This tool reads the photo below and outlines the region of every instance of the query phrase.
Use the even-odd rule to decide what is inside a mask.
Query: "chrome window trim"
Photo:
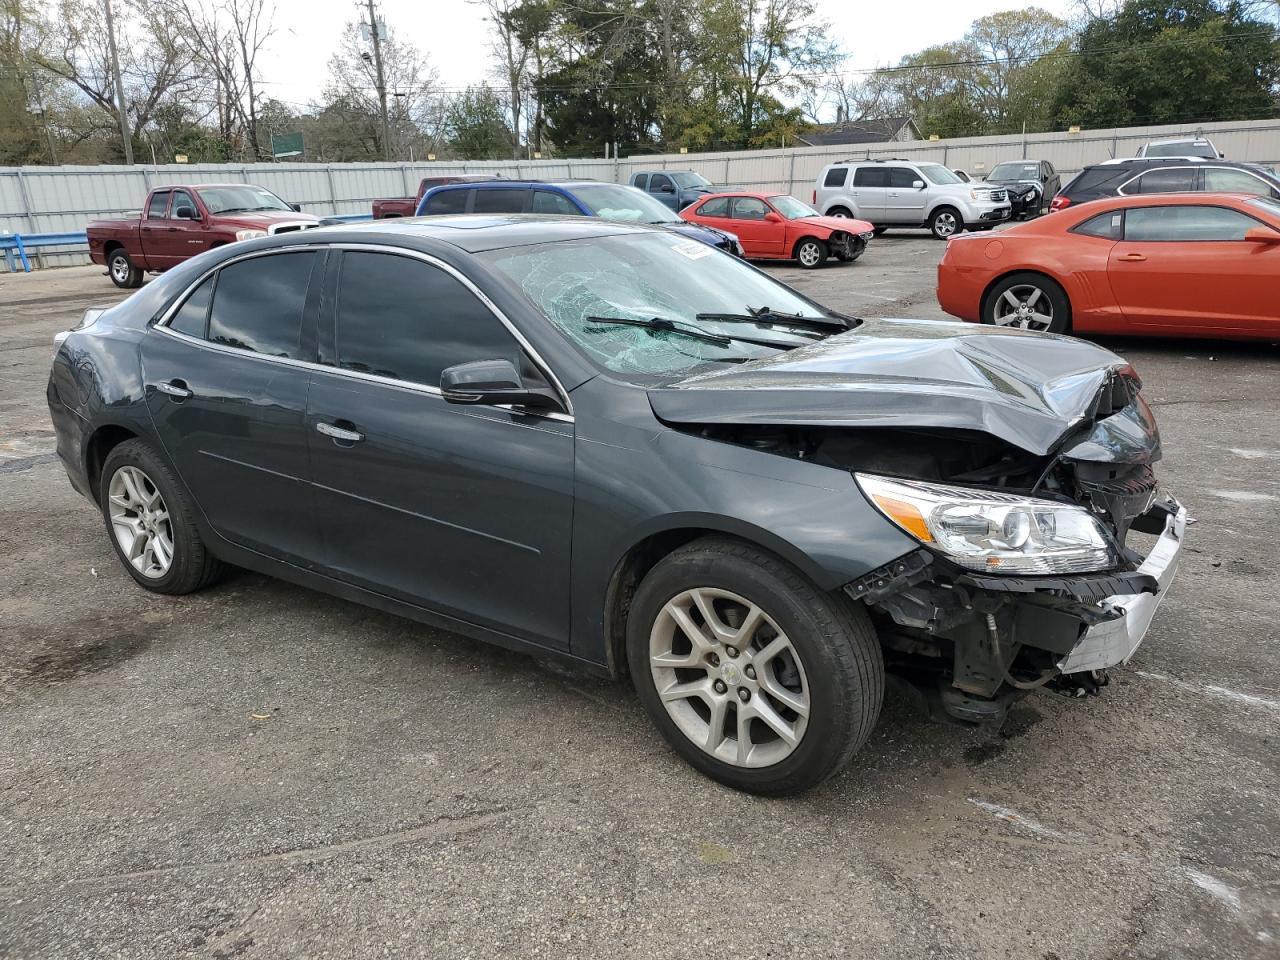
[[[228,259],[208,269],[191,282],[152,326],[158,331],[192,344],[235,356],[245,357],[397,387],[432,396],[443,397],[439,387],[290,358],[273,356],[228,346],[174,331],[169,325],[176,313],[198,286],[214,273],[230,265],[258,257],[299,252],[318,252],[335,249],[385,253],[417,259],[439,268],[461,282],[504,326],[551,384],[564,404],[566,412],[548,411],[522,411],[523,415],[534,416],[570,423],[574,422],[573,407],[566,390],[547,364],[524,336],[480,289],[458,270],[440,259],[422,252],[383,244],[344,242],[340,243],[309,243],[251,251]],[[514,410],[510,405],[494,405],[501,409]]]

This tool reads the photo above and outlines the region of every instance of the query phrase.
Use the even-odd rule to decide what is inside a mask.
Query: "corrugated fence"
[[[372,199],[413,195],[421,176],[451,173],[497,173],[505,176],[546,179],[581,178],[626,182],[633,171],[655,168],[692,169],[718,184],[786,192],[807,200],[824,165],[844,158],[891,157],[936,161],[980,176],[1002,160],[1024,158],[1050,160],[1066,178],[1090,163],[1132,154],[1147,140],[1197,132],[1212,138],[1229,159],[1275,164],[1280,161],[1280,119],[1181,126],[1145,127],[896,143],[606,159],[340,164],[278,163],[250,164],[0,168],[0,233],[55,233],[83,230],[89,219],[137,211],[151,187],[168,184],[212,182],[253,182],[317,215],[368,213]],[[87,262],[81,252],[40,252],[35,258],[46,266]]]

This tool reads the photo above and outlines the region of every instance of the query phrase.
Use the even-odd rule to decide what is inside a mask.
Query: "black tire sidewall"
[[[1049,298],[1054,307],[1054,318],[1049,329],[1037,332],[1056,334],[1067,334],[1071,328],[1071,306],[1067,295],[1061,286],[1051,278],[1038,273],[1022,272],[1008,275],[997,282],[986,296],[981,306],[981,320],[983,324],[995,325],[994,307],[997,300],[1009,288],[1022,284],[1037,284]]]
[[[806,582],[798,591],[796,582],[783,582],[768,568],[739,555],[679,551],[657,565],[642,582],[633,599],[627,623],[627,659],[637,693],[651,719],[677,753],[699,771],[738,790],[771,795],[795,794],[818,784],[837,771],[851,753],[850,738],[860,746],[870,729],[860,729],[864,712],[856,684],[847,684],[847,666],[829,650],[831,618],[814,608],[834,601]],[[665,603],[681,592],[697,586],[716,587],[736,593],[759,605],[789,637],[802,663],[810,697],[810,718],[799,746],[783,760],[767,768],[738,768],[709,755],[687,738],[667,712],[658,696],[649,667],[649,638],[652,625]],[[883,691],[883,661],[868,622],[867,629],[874,648],[870,653],[879,674],[869,680],[880,685],[874,710]],[[760,552],[777,566],[782,562]],[[793,578],[802,576],[787,566]]]
[[[154,592],[169,594],[187,593],[199,586],[204,578],[204,568],[209,562],[204,553],[205,548],[192,518],[191,502],[168,464],[146,440],[135,439],[119,444],[107,455],[99,482],[99,505],[110,543],[124,570],[141,586]],[[146,578],[132,566],[116,538],[109,514],[108,503],[111,478],[123,466],[133,466],[142,471],[159,491],[169,514],[174,546],[174,558],[164,577]]]

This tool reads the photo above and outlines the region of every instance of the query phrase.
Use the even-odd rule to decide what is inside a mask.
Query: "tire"
[[[1019,272],[1003,277],[993,286],[984,299],[982,307],[982,323],[1063,335],[1070,330],[1071,312],[1069,297],[1058,283],[1045,275],[1031,272]],[[1030,306],[1015,307],[1013,301]]]
[[[627,622],[628,663],[639,697],[650,718],[674,750],[700,772],[735,789],[763,795],[788,795],[806,791],[838,772],[865,743],[879,716],[885,684],[882,650],[865,609],[840,595],[823,592],[793,567],[772,554],[735,540],[710,536],[693,542],[665,557],[645,577],[634,596]],[[701,611],[707,603],[723,631],[741,620],[751,603],[762,615],[739,649],[709,638]],[[796,742],[787,742],[773,726],[751,714],[758,703],[789,730]],[[671,611],[683,609],[703,642],[697,651]],[[697,695],[671,697],[672,686],[699,684]],[[807,718],[789,707],[776,691],[807,707]],[[672,667],[683,658],[696,666]],[[716,716],[720,717],[719,735],[712,733]],[[772,648],[776,654],[761,659]]]
[[[821,266],[828,259],[829,251],[826,242],[810,237],[806,237],[797,242],[792,255],[804,269],[815,269]]]
[[[825,215],[826,216],[837,218],[852,218],[852,213],[848,208],[841,206],[837,206],[830,209]]]
[[[142,271],[133,265],[126,251],[122,247],[117,247],[107,256],[107,265],[108,273],[114,285],[120,288],[131,289],[141,286],[142,282]]]
[[[952,207],[944,206],[935,210],[931,215],[928,222],[929,228],[935,238],[945,240],[954,235],[958,234],[964,230],[964,220],[959,211]]]
[[[206,549],[194,520],[193,503],[169,466],[147,441],[134,438],[113,448],[106,459],[99,484],[99,502],[109,539],[122,565],[138,584],[153,592],[172,595],[187,594],[209,585],[223,573],[223,564]],[[133,561],[125,541],[132,536],[135,543],[144,536],[151,540],[160,539],[161,549],[143,548]],[[165,551],[171,555],[166,568],[162,562]],[[151,499],[144,510],[139,505],[156,495],[159,501]],[[169,547],[163,546],[166,527]]]
[[[873,232],[875,236],[879,236],[887,232],[888,228],[887,226],[873,226]]]

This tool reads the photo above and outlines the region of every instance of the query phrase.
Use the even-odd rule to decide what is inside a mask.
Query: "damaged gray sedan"
[[[631,681],[661,735],[698,770],[736,788],[773,795],[803,791],[838,771],[868,738],[880,711],[887,671],[921,692],[941,716],[995,724],[1013,699],[1047,683],[1085,691],[1136,651],[1177,568],[1187,513],[1155,483],[1160,438],[1135,372],[1117,355],[1079,340],[961,323],[853,319],[819,305],[737,259],[664,232],[590,220],[473,217],[396,221],[265,238],[202,254],[61,338],[47,392],[60,454],[74,486],[95,504],[124,569],[145,589],[180,595],[211,583],[231,563],[497,644],[562,657]]]

